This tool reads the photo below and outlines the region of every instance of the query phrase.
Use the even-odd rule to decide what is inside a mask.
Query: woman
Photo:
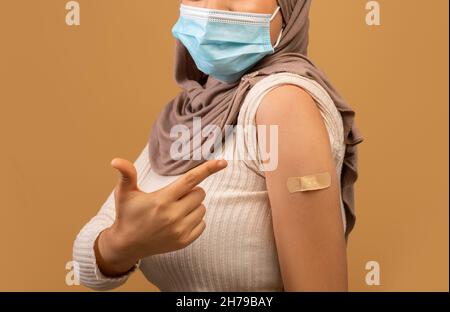
[[[123,284],[138,266],[147,278],[163,291],[347,291],[346,239],[354,224],[353,185],[357,177],[357,146],[362,140],[354,123],[354,113],[333,88],[326,78],[307,58],[310,0],[182,0],[180,18],[172,30],[177,42],[176,80],[184,91],[166,106],[155,124],[148,144],[134,165],[123,159],[114,159],[112,165],[121,175],[119,183],[99,212],[80,232],[74,244],[74,260],[79,263],[81,284],[99,290],[112,289]],[[288,181],[298,181],[298,177],[315,176],[320,173],[329,175],[329,184],[313,190],[292,189]],[[223,149],[208,149],[210,158],[201,153],[209,140],[201,135],[209,124],[218,127]],[[181,126],[190,131],[183,141],[193,148],[182,149],[180,157],[173,157],[181,138],[173,135],[173,128]],[[258,135],[250,130],[240,135],[230,135],[229,125],[258,128]],[[263,132],[269,133],[274,125],[278,126],[277,136],[261,142]],[[263,158],[264,146],[276,145],[276,150],[271,150],[269,159]],[[252,153],[257,157],[238,157],[237,150]],[[202,126],[196,127],[196,118],[201,118]],[[267,168],[275,157],[276,167]]]

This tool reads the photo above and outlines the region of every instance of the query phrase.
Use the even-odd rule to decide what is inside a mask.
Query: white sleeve
[[[315,101],[318,106],[328,132],[333,155],[335,162],[339,165],[343,160],[345,151],[343,122],[340,114],[333,101],[326,91],[317,82],[305,77],[290,73],[279,73],[268,76],[254,85],[247,95],[242,105],[237,123],[244,128],[252,127],[257,128],[256,118],[257,112],[262,101],[269,92],[283,85],[294,85],[299,87],[308,92]],[[244,155],[248,158],[243,160],[249,168],[263,175],[262,168],[264,168],[261,158],[261,148],[258,142],[257,131],[250,131],[246,130],[240,138],[243,142],[242,146]]]
[[[96,290],[110,290],[118,287],[124,284],[130,276],[131,272],[121,277],[115,278],[109,278],[104,276],[100,271],[97,264],[94,249],[94,244],[99,234],[112,225],[115,219],[115,209],[114,192],[112,192],[97,214],[81,229],[75,240],[73,247],[73,258],[75,265],[75,273],[78,277],[81,284],[89,288]],[[138,184],[139,186],[148,174],[150,170],[148,147],[147,145],[136,161],[135,164],[138,176]]]
[[[309,93],[316,103],[319,109],[328,132],[333,156],[339,177],[341,174],[345,153],[344,129],[342,117],[332,99],[325,89],[315,81],[305,77],[290,73],[278,73],[267,77],[256,83],[247,95],[241,108],[238,120],[238,125],[244,127],[257,127],[256,117],[258,109],[264,97],[272,90],[283,85],[292,85],[297,86]],[[257,135],[257,131],[244,131],[240,138],[243,143],[239,145],[247,159],[244,158],[244,162],[248,168],[264,177],[262,155],[261,151],[267,148],[261,147]],[[346,222],[344,205],[342,201],[342,193],[340,203],[343,217],[344,229],[346,229]]]

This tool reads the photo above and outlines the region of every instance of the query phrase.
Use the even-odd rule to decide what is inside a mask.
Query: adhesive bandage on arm
[[[304,192],[320,190],[328,188],[331,186],[331,177],[330,173],[327,172],[318,174],[299,177],[294,177],[288,178],[287,183],[287,187],[289,192],[291,193]]]

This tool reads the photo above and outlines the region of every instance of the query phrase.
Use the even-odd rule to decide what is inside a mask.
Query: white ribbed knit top
[[[271,212],[264,175],[258,159],[251,161],[236,157],[238,159],[228,160],[228,168],[208,178],[200,184],[207,194],[204,203],[207,209],[205,219],[207,226],[205,231],[198,240],[186,248],[178,251],[149,257],[141,260],[140,269],[149,281],[164,291],[283,291],[283,284],[280,272],[272,225]],[[249,92],[242,106],[238,120],[238,126],[255,125],[256,113],[263,97],[274,88],[287,84],[300,86],[316,100],[328,131],[337,171],[340,177],[345,152],[344,133],[341,116],[327,92],[315,81],[289,73],[282,73],[269,76],[257,83]],[[127,280],[128,275],[118,278],[108,278],[102,275],[96,264],[93,245],[99,233],[114,223],[115,213],[113,192],[93,219],[86,224],[77,237],[74,244],[73,257],[79,267],[79,277],[82,284],[93,289],[100,290],[113,289],[123,284]],[[157,175],[150,167],[147,146],[135,163],[138,174],[138,184],[142,191],[150,192],[160,189],[178,178]],[[220,159],[225,155],[235,155],[238,142],[235,138],[227,140],[221,155],[215,155]],[[246,148],[254,150],[257,143],[256,136],[245,135],[243,142]],[[344,212],[341,199],[342,214]]]

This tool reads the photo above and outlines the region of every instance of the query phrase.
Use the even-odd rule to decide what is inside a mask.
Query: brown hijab
[[[152,168],[156,173],[163,175],[178,175],[186,172],[204,162],[206,160],[173,160],[170,155],[170,148],[175,139],[170,137],[171,127],[181,124],[193,129],[193,117],[201,117],[203,127],[209,124],[219,126],[225,136],[225,125],[236,125],[240,109],[247,93],[258,81],[269,75],[282,72],[287,72],[297,74],[315,80],[329,93],[341,115],[343,120],[346,151],[341,177],[341,189],[344,206],[346,213],[347,225],[346,238],[354,227],[355,219],[354,194],[353,186],[358,176],[357,169],[358,159],[357,146],[363,140],[354,122],[355,113],[333,87],[325,75],[307,58],[310,0],[278,0],[285,23],[284,29],[281,41],[274,54],[267,56],[249,71],[249,75],[244,76],[242,80],[232,84],[223,83],[200,72],[186,49],[181,43],[177,41],[175,75],[178,85],[184,90],[166,106],[154,125],[149,144],[150,160]],[[202,133],[191,133],[190,143]],[[204,143],[208,138],[201,138]],[[190,155],[195,152],[191,150]]]

